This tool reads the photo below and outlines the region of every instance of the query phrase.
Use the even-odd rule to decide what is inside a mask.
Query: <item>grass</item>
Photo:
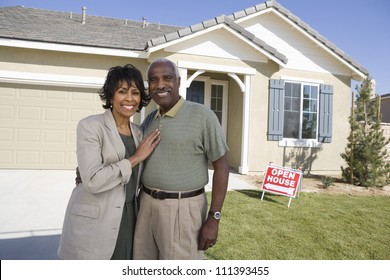
[[[329,195],[310,193],[300,193],[299,198],[292,199],[290,208],[286,207],[290,198],[267,193],[261,202],[261,192],[257,190],[229,191],[223,207],[223,216],[220,223],[218,240],[217,244],[206,252],[206,259],[223,260],[363,260],[390,260],[390,196],[369,196]]]

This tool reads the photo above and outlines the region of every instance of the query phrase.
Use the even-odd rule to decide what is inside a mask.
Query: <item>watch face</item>
[[[217,212],[209,211],[209,215],[213,217],[214,219],[219,220],[221,217],[221,212],[215,211]]]

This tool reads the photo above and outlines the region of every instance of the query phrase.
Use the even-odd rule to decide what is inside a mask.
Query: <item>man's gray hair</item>
[[[156,63],[167,63],[171,64],[174,69],[175,74],[177,79],[178,78],[180,77],[178,68],[176,64],[170,60],[165,58],[159,58],[155,60],[148,66],[147,71],[147,78],[149,78],[149,71],[151,66]]]

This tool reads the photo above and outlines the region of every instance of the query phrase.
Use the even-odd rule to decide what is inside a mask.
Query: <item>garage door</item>
[[[45,86],[10,84],[0,84],[0,168],[25,169],[73,169],[77,166],[76,159],[76,127],[79,120],[88,115],[103,112],[102,103],[97,93],[97,89],[68,88]]]

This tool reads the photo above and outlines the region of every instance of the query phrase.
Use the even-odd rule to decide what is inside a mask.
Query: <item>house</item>
[[[101,102],[96,93],[103,83],[108,67],[133,63],[144,73],[151,62],[156,58],[165,57],[177,63],[181,77],[180,93],[183,97],[209,106],[217,115],[224,129],[229,147],[229,165],[243,174],[264,171],[269,162],[290,167],[301,167],[308,173],[339,173],[343,161],[340,156],[346,146],[349,129],[348,119],[351,105],[351,80],[361,81],[369,74],[365,68],[288,10],[275,1],[268,1],[225,16],[219,16],[188,27],[172,26],[136,21],[89,16],[84,8],[80,14],[65,13],[21,7],[0,7],[0,168],[33,169],[74,169],[76,165],[75,144],[75,128],[79,120],[87,115],[102,112]],[[153,102],[133,119],[139,124],[147,114],[157,107]]]

